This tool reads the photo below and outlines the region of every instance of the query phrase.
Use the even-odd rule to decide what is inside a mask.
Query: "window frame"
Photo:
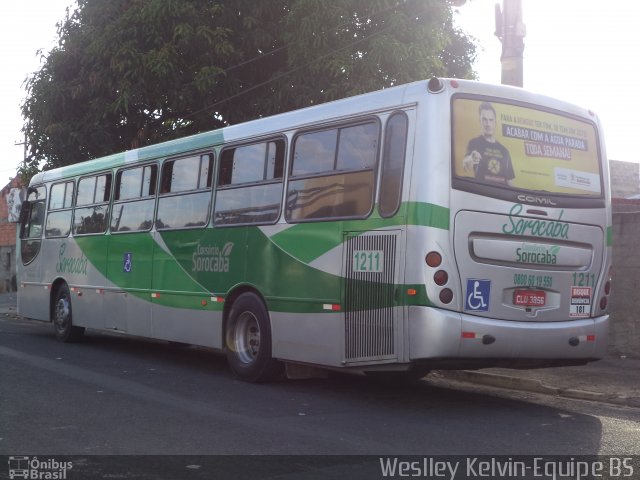
[[[375,209],[376,203],[376,196],[378,189],[378,174],[380,166],[381,147],[383,130],[381,121],[379,117],[370,115],[345,121],[333,123],[327,123],[309,128],[296,131],[292,138],[287,172],[286,185],[284,192],[284,200],[285,204],[284,213],[285,221],[290,224],[335,221],[362,220],[369,218]],[[371,187],[372,187],[370,206],[366,214],[335,217],[331,216],[295,220],[290,217],[290,210],[286,205],[289,195],[289,187],[292,181],[320,178],[325,178],[333,176],[341,176],[363,172],[371,172],[373,176]],[[299,175],[293,175],[296,143],[299,137],[312,133],[325,131],[337,128],[336,143],[333,163],[335,169],[325,171]],[[372,168],[360,169],[336,170],[338,162],[340,142],[340,130],[374,123],[377,128],[377,143]]]
[[[184,230],[205,229],[211,224],[214,198],[213,192],[216,179],[216,156],[215,151],[211,150],[191,152],[175,157],[165,159],[161,164],[158,174],[156,193],[156,203],[153,220],[153,227],[158,231],[169,231]],[[158,227],[158,215],[160,211],[160,204],[163,199],[175,197],[183,197],[199,195],[208,192],[209,194],[209,203],[206,220],[203,225],[172,227]],[[172,162],[174,162],[189,158],[196,157],[200,159],[200,174],[202,167],[202,157],[210,156],[210,171],[209,176],[211,184],[209,186],[188,190],[162,192],[162,188],[165,170],[165,166]],[[197,178],[202,178],[199,174]]]
[[[44,238],[46,223],[48,200],[48,194],[46,184],[39,184],[27,188],[27,199],[22,207],[21,213],[19,237],[20,243],[20,255],[23,266],[29,265],[37,258]],[[42,219],[40,223],[41,232],[39,236],[25,235],[25,228],[31,230],[34,207],[38,205],[42,205]],[[44,197],[33,200],[29,200],[31,194],[36,192],[41,189],[44,191]]]
[[[410,124],[409,117],[405,110],[396,110],[391,113],[386,120],[383,135],[384,142],[382,149],[380,160],[379,175],[380,177],[378,191],[378,212],[381,218],[390,218],[396,215],[402,204],[402,198],[404,182],[404,177],[406,168],[408,147],[407,143],[409,134]],[[382,207],[382,202],[383,184],[385,180],[385,161],[389,155],[389,125],[393,119],[403,116],[406,123],[403,140],[403,156],[399,176],[399,188],[397,192],[397,198],[395,207],[391,213],[383,212]]]
[[[75,196],[77,191],[77,184],[74,178],[67,178],[51,184],[49,188],[48,197],[45,204],[46,210],[46,217],[43,224],[42,237],[46,239],[67,238],[73,233],[74,227]],[[50,217],[65,212],[70,212],[69,221],[69,228],[65,234],[55,235],[47,235],[47,227]],[[53,198],[52,192],[55,187],[60,185],[64,185],[63,203],[63,207],[53,208],[51,206],[51,202]],[[67,193],[69,184],[71,184],[73,189],[71,193],[70,205],[65,207],[64,203],[68,195]]]
[[[114,191],[114,173],[110,170],[98,172],[89,175],[85,175],[77,179],[75,192],[73,213],[72,228],[73,236],[101,235],[105,235],[109,229],[111,218],[110,211],[111,201],[115,192]],[[79,210],[94,208],[100,206],[106,206],[107,208],[105,215],[105,228],[100,232],[96,232],[76,233],[76,212]],[[93,198],[93,203],[78,205],[79,186],[82,181],[83,180],[94,178]],[[96,198],[98,178],[102,176],[111,176],[108,187],[108,191],[105,186],[105,192],[108,192],[108,200],[99,202],[96,202]]]
[[[75,193],[76,189],[76,183],[74,179],[65,179],[57,182],[52,183],[49,189],[49,193],[47,207],[47,212],[65,210],[74,208]],[[67,206],[63,205],[62,207],[52,208],[51,203],[53,197],[52,192],[55,187],[61,185],[65,186],[63,198],[65,201],[67,197],[67,189],[69,184],[73,184],[73,190],[71,194],[71,205]]]
[[[28,187],[27,199],[23,205],[23,208],[28,207],[28,211],[21,211],[21,215],[19,237],[20,241],[41,241],[46,236],[44,236],[46,224],[48,201],[48,195],[47,186],[44,184],[39,184],[37,185]],[[40,224],[41,230],[39,236],[26,235],[25,229],[31,230],[32,226],[32,222],[31,222],[34,209],[34,205],[43,205],[43,211],[42,220]],[[44,191],[44,197],[33,200],[29,200],[30,195],[36,192],[40,189]],[[31,262],[35,256],[29,261],[24,263],[25,265]]]
[[[155,224],[155,217],[157,205],[157,201],[159,186],[159,174],[160,168],[157,162],[146,162],[141,164],[122,167],[115,170],[112,188],[112,195],[109,203],[110,207],[108,227],[107,231],[111,234],[115,235],[135,233],[148,232],[152,230]],[[136,202],[149,201],[150,199],[154,204],[149,228],[145,229],[118,231],[112,229],[113,218],[117,205]],[[144,169],[147,167],[155,167],[155,176],[154,193],[147,195],[134,198],[128,198],[121,200],[116,198],[118,193],[119,181],[119,175],[125,171],[137,169],[142,169],[142,174],[140,188],[141,195],[144,182]]]
[[[247,226],[260,226],[277,224],[282,216],[283,210],[283,202],[288,166],[287,162],[288,156],[288,149],[289,143],[286,135],[282,134],[225,145],[220,149],[218,156],[218,164],[216,170],[213,206],[211,218],[212,225],[216,228],[229,228]],[[272,221],[266,222],[219,223],[216,223],[215,217],[218,205],[218,192],[237,190],[249,187],[272,185],[276,185],[281,183],[282,187],[279,197],[278,208],[277,213]],[[263,166],[263,179],[258,181],[245,182],[235,184],[231,183],[224,185],[220,185],[221,172],[224,153],[230,150],[234,150],[246,146],[258,145],[261,144],[266,144],[265,159]],[[280,178],[265,179],[268,169],[268,162],[267,162],[269,151],[268,146],[271,142],[276,143],[276,156],[277,154],[277,142],[282,141],[282,173]]]

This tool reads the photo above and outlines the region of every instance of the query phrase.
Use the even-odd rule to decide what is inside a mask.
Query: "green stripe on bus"
[[[401,213],[390,218],[381,218],[376,211],[367,220],[353,220],[304,223],[297,224],[272,236],[270,240],[283,250],[304,263],[309,263],[341,244],[344,240],[344,232],[367,231],[404,225],[406,219]],[[449,208],[427,203],[410,202],[403,205],[400,212],[408,210],[409,225],[424,226],[449,230]]]
[[[408,224],[422,226],[426,226],[446,230],[450,230],[450,212],[449,208],[443,207],[435,204],[415,202],[408,202]]]

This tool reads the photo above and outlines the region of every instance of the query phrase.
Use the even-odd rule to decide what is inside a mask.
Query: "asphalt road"
[[[51,325],[7,316],[0,319],[0,455],[445,455],[640,455],[640,409],[487,388],[433,379],[412,387],[387,387],[361,377],[333,375],[326,379],[281,382],[263,385],[243,383],[232,376],[222,356],[208,350],[175,347],[165,343],[89,331],[83,343],[62,345],[53,338]],[[182,459],[179,468],[201,468]],[[283,469],[291,468],[284,459]],[[0,479],[5,470],[0,464]]]

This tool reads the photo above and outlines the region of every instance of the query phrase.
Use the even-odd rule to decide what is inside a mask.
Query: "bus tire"
[[[234,302],[229,313],[225,335],[225,351],[228,363],[233,373],[241,379],[250,382],[265,382],[273,380],[282,372],[282,363],[272,358],[272,343],[269,316],[265,304],[256,294],[248,292],[240,295]]]
[[[56,339],[62,342],[76,342],[81,340],[85,331],[85,327],[78,327],[73,325],[72,314],[71,297],[69,289],[66,283],[60,285],[56,290],[52,314],[52,322],[54,327],[54,331]]]

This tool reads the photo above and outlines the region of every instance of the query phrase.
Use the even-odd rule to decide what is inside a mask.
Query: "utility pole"
[[[14,145],[17,146],[23,146],[23,163],[26,164],[26,162],[28,150],[27,133],[25,131],[25,135],[24,142],[15,142]]]
[[[501,66],[502,65],[501,83],[504,84],[523,87],[523,59],[524,43],[523,39],[526,34],[526,30],[525,25],[522,20],[522,0],[503,0],[502,11],[499,4],[495,4],[496,29],[495,34],[500,40],[502,44]]]

